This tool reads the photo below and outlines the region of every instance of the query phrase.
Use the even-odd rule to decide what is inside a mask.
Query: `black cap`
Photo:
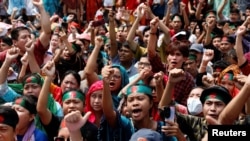
[[[224,102],[226,104],[227,104],[231,101],[232,97],[229,92],[225,87],[216,85],[211,87],[210,87],[204,90],[201,95],[200,99],[203,104],[207,99],[211,97],[211,98],[215,98],[220,100]]]

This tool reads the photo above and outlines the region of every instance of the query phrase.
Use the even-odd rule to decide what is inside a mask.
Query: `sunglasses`
[[[70,139],[68,137],[67,139],[63,137],[56,137],[55,136],[54,141],[70,141]]]

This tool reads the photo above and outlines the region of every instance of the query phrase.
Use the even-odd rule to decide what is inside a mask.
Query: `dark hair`
[[[143,30],[142,33],[144,37],[145,33],[146,32],[150,30],[150,26],[146,26]]]
[[[1,40],[4,44],[5,43],[10,46],[12,46],[13,43],[11,38],[7,36],[3,36],[2,38],[1,36]]]
[[[79,86],[80,86],[81,81],[81,77],[76,71],[72,70],[70,70],[66,71],[63,75],[61,80],[62,80],[60,83],[64,80],[65,77],[71,74],[72,76],[73,74],[73,76],[76,80]]]
[[[230,63],[224,60],[219,60],[215,62],[214,63],[212,66],[214,70],[217,68],[221,68],[221,70],[223,70],[229,66],[230,64]]]
[[[200,30],[201,34],[203,30],[202,22],[201,24],[201,22],[197,22],[197,24],[195,26],[194,31],[193,29],[192,33],[195,34],[196,27],[198,26]]]
[[[130,49],[129,43],[126,41],[123,43],[122,42],[122,47],[126,47],[126,48]]]
[[[239,9],[235,8],[231,8],[230,11],[230,13],[240,14],[240,13]]]
[[[230,49],[232,50],[229,50],[227,54],[228,54],[228,56],[234,60],[236,62],[238,62],[238,59],[235,49]]]
[[[26,27],[22,26],[15,28],[11,31],[11,36],[12,40],[18,40],[19,35],[20,31],[26,30],[30,33],[31,33],[30,29]]]
[[[199,88],[204,90],[205,89],[207,88],[203,86],[196,86],[192,88],[190,92],[195,89],[198,89]]]
[[[6,106],[0,105],[0,116],[2,119],[3,120],[2,123],[10,126],[14,128],[12,129],[15,129],[17,124],[18,124],[19,120],[18,114],[17,113],[12,107],[8,106]]]
[[[180,51],[183,56],[184,57],[188,57],[189,55],[189,44],[185,42],[177,41],[178,40],[171,42],[169,46],[168,46],[166,50],[166,54],[168,55],[172,53],[173,53],[178,50],[179,51]]]
[[[173,14],[171,18],[171,21],[173,21],[173,20],[176,16],[179,17],[180,20],[182,24],[181,27],[181,29],[184,29],[184,22],[185,24],[183,16],[177,13],[175,14]]]
[[[247,5],[246,10],[250,10],[250,5]]]
[[[211,13],[215,15],[216,17],[217,13],[217,12],[213,10],[209,10],[206,12],[205,19],[207,17],[209,13]]]
[[[142,32],[143,36],[144,36],[146,32],[150,30],[150,26],[146,26],[143,30]],[[160,33],[159,29],[157,29],[156,34],[156,35],[158,38]]]

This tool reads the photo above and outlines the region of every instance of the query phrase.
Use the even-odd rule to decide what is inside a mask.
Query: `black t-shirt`
[[[60,126],[62,119],[63,118],[60,118],[52,114],[52,118],[49,124],[47,125],[43,125],[46,132],[48,136],[49,140],[50,141],[54,141],[54,137],[57,137]],[[81,133],[83,138],[88,141],[97,141],[98,127],[93,124],[92,123],[87,121],[85,125],[81,128]]]

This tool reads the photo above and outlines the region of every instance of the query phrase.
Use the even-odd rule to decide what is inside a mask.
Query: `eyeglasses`
[[[114,78],[116,80],[120,79],[122,77],[118,75],[113,75],[112,78]]]
[[[138,66],[140,67],[143,66],[148,67],[152,65],[150,63],[142,62],[138,62]]]
[[[70,139],[68,137],[67,139],[63,137],[56,137],[55,136],[54,141],[70,141]]]

